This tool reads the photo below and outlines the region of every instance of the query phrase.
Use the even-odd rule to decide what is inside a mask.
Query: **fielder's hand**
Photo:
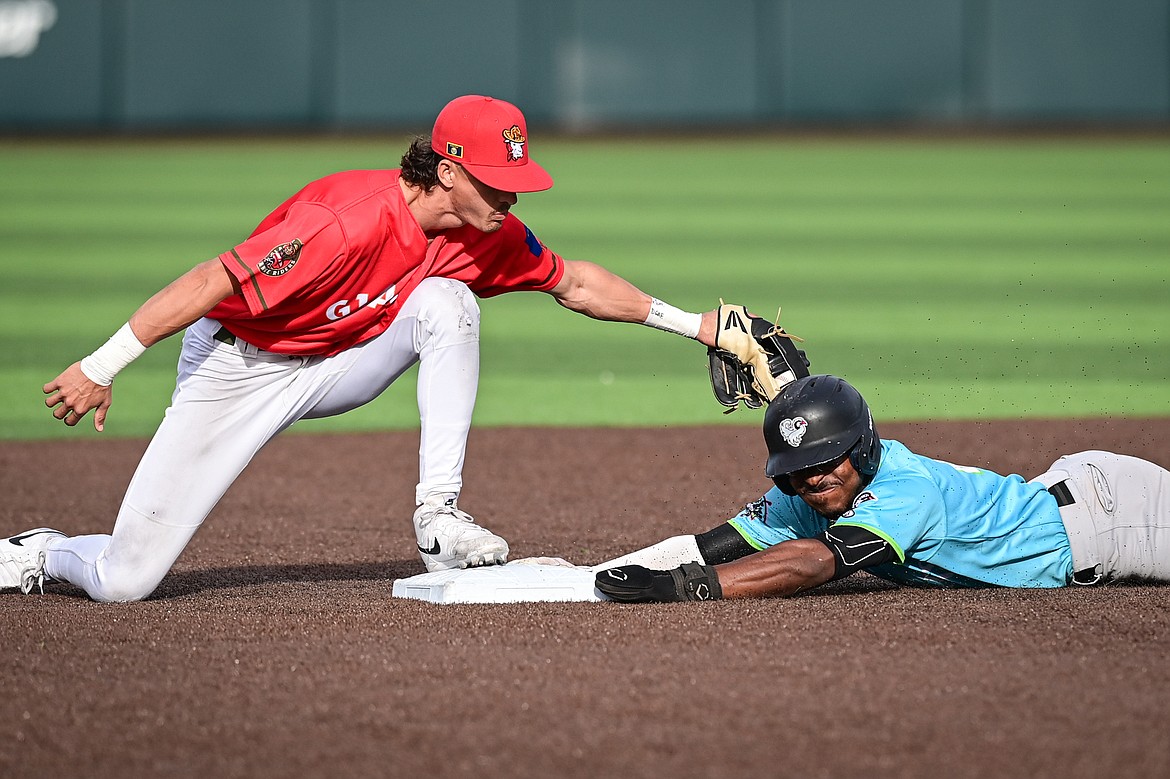
[[[105,418],[112,401],[112,386],[99,385],[90,380],[80,368],[80,361],[73,364],[52,381],[43,386],[43,392],[50,397],[45,398],[45,405],[52,410],[53,416],[68,426],[75,426],[90,410],[94,410],[94,426],[97,431],[103,431]]]
[[[600,571],[595,575],[595,587],[615,602],[671,602],[713,600],[722,599],[722,590],[714,567],[693,563],[686,563],[678,568],[668,571],[654,571],[639,565],[627,565]]]
[[[743,306],[721,304],[717,310],[717,327],[714,346],[708,349],[710,379],[716,399],[727,408],[726,414],[735,410],[741,402],[749,408],[758,408],[775,398],[788,383],[809,375],[807,355],[793,344],[800,339],[787,333],[779,325],[748,313]]]

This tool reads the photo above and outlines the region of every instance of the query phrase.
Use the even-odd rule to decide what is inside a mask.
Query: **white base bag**
[[[392,593],[393,597],[413,599],[442,604],[467,603],[568,602],[573,601],[599,602],[609,600],[594,587],[595,569],[587,567],[569,566],[562,564],[533,564],[526,561],[517,561],[508,564],[464,569],[457,569],[425,573],[394,581]]]

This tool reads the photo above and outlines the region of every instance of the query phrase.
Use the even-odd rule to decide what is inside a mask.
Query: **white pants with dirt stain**
[[[419,365],[417,395],[421,424],[420,462],[416,501],[434,492],[458,492],[478,382],[480,312],[474,296],[462,282],[433,278],[424,280],[408,297],[392,325],[377,337],[331,357],[297,357],[268,352],[237,339],[231,346],[213,338],[221,324],[206,318],[195,323],[185,332],[173,400],[140,462],[125,495],[111,534],[68,537],[52,544],[46,552],[46,576],[76,585],[97,601],[132,601],[144,598],[156,588],[216,504],[256,454],[271,439],[299,419],[331,416],[354,409],[374,399],[417,361]]]
[[[1077,584],[1094,584],[1123,579],[1144,579],[1170,582],[1170,472],[1155,464],[1139,458],[1102,451],[1087,451],[1061,457],[1043,474],[1034,479],[1048,487],[1063,482],[1074,501],[1059,509],[1068,532]]]

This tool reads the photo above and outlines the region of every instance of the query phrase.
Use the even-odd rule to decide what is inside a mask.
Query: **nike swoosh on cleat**
[[[437,538],[434,541],[433,545],[430,549],[426,549],[421,546],[416,544],[417,547],[421,553],[429,555],[438,555],[441,551],[440,545]]]
[[[23,546],[22,541],[37,535],[48,533],[58,534],[53,531],[41,530],[43,531],[36,531],[30,532],[8,539],[10,543],[19,546]]]

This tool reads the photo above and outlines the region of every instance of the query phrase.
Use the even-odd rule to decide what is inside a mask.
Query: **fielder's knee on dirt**
[[[108,542],[93,559],[91,576],[85,583],[73,582],[83,587],[92,599],[104,602],[125,602],[142,600],[151,594],[167,574],[200,525],[180,526],[166,525],[145,516],[125,504]]]
[[[169,571],[174,561],[155,557],[148,550],[133,550],[128,554],[104,555],[98,560],[96,582],[97,586],[94,591],[86,591],[93,600],[104,602],[130,602],[144,599],[155,590]]]
[[[107,555],[111,542],[111,535],[94,534],[67,538],[55,544],[47,551],[45,573],[54,580],[66,582],[82,589],[92,599],[99,602],[129,602],[143,599],[153,592],[169,568],[158,571],[161,566],[154,564],[144,555],[132,556],[120,555],[112,559]],[[144,566],[135,565],[134,558],[139,557]]]
[[[95,591],[87,591],[88,596],[95,601],[113,603],[123,603],[143,600],[155,590],[165,574],[160,576],[144,577],[141,571],[107,571],[100,577],[101,587]]]

